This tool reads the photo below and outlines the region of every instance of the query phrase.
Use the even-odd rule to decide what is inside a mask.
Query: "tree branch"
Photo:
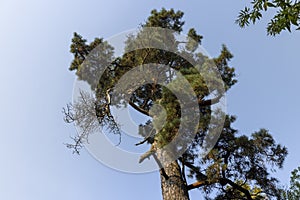
[[[142,144],[146,142],[147,140],[148,142],[148,143],[152,144],[154,141],[155,131],[154,127],[150,132],[144,139],[145,140],[139,141],[141,142],[134,144],[137,146]]]
[[[189,190],[201,187],[206,185],[210,185],[216,183],[221,183],[221,182],[225,184],[229,184],[233,188],[240,191],[240,192],[244,193],[247,199],[248,200],[253,200],[249,191],[241,186],[235,183],[229,179],[225,178],[219,178],[214,181],[210,181],[206,180],[202,181],[197,181],[189,185],[188,185],[187,189]]]
[[[190,190],[204,186],[209,185],[208,181],[197,181],[187,186],[187,190]]]
[[[129,105],[133,107],[134,109],[143,114],[147,116],[150,116],[149,112],[141,108],[135,104],[131,101],[129,101]]]
[[[186,162],[186,166],[193,170],[196,174],[203,178],[205,180],[200,180],[192,184],[188,185],[188,190],[194,189],[206,185],[210,185],[216,183],[227,184],[231,185],[234,189],[236,189],[245,194],[246,198],[249,200],[253,200],[249,191],[241,186],[235,183],[229,179],[227,178],[218,178],[214,180],[210,181],[209,181],[207,176],[199,171],[197,167],[195,167],[192,163]]]
[[[155,151],[152,146],[152,144],[150,149],[151,150],[149,150],[140,156],[139,163],[142,163],[146,158],[150,159],[150,156],[154,154],[155,152]]]
[[[199,100],[198,102],[200,107],[201,106],[206,106],[213,105],[219,102],[219,101],[222,97],[222,95],[221,95],[217,96],[217,97],[212,99],[206,100],[202,101],[204,100]]]
[[[201,176],[201,180],[205,180],[208,179],[206,175],[200,172],[198,168],[193,165],[192,163],[188,162],[184,162],[185,165],[192,170],[197,174],[200,179]]]
[[[139,161],[139,163],[143,162],[146,158],[150,159],[149,157],[152,155],[154,159],[158,165],[160,169],[162,174],[167,181],[169,178],[169,177],[166,173],[163,167],[163,166],[155,153],[155,151],[153,147],[154,146],[152,146],[149,151],[148,151],[142,155]]]
[[[249,200],[253,200],[253,198],[251,196],[250,192],[246,189],[235,183],[229,179],[225,178],[223,178],[219,179],[230,185],[234,188],[245,194],[247,199]]]

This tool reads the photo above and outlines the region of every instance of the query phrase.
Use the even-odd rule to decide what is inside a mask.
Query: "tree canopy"
[[[153,155],[161,167],[161,181],[164,200],[189,199],[187,191],[198,188],[208,199],[245,199],[250,200],[267,198],[274,199],[279,199],[281,194],[277,179],[272,176],[271,170],[282,168],[287,152],[286,148],[276,143],[269,131],[265,129],[261,129],[249,135],[240,134],[232,125],[236,118],[218,110],[213,110],[213,106],[220,103],[225,94],[237,81],[235,77],[235,68],[231,67],[229,63],[234,56],[224,44],[221,48],[220,55],[214,58],[210,58],[196,50],[203,38],[194,28],[189,29],[187,41],[183,41],[175,36],[183,32],[184,21],[182,19],[184,13],[180,11],[163,9],[159,10],[153,10],[136,35],[129,35],[126,41],[124,55],[114,57],[114,47],[102,38],[97,38],[90,43],[77,33],[74,33],[70,50],[74,57],[69,69],[76,72],[78,79],[88,82],[95,96],[89,99],[83,93],[80,101],[68,106],[65,112],[67,122],[74,122],[83,129],[74,138],[74,144],[67,145],[78,154],[83,144],[88,140],[90,127],[94,122],[90,121],[89,115],[95,115],[97,120],[96,125],[104,127],[122,137],[122,132],[116,123],[111,111],[112,106],[131,106],[135,111],[152,118],[144,124],[140,124],[139,133],[145,139],[136,145],[147,143],[151,148],[141,156],[140,162]],[[179,80],[181,76],[188,81],[195,95],[196,106],[199,117],[196,128],[190,128],[191,122],[183,117],[185,114],[183,110],[185,104],[176,93],[180,93],[182,97],[193,98]],[[175,162],[164,164],[164,156],[159,155],[158,151],[176,139],[182,124],[186,124],[182,129],[187,139],[192,135],[192,141],[186,146],[184,141],[177,142],[171,153],[167,151],[168,157],[179,149],[185,148],[185,152],[178,157],[173,157]],[[212,127],[217,126],[218,121],[224,122],[221,128],[220,136],[209,153],[202,155],[200,151],[210,139],[206,137],[209,133]],[[152,27],[158,27],[172,30],[172,32],[155,32],[150,34],[146,29]],[[149,42],[169,48],[169,52],[166,48],[149,48],[146,44]],[[146,70],[153,82],[144,81],[148,78],[138,75]],[[222,83],[213,74],[215,68],[220,75]],[[199,69],[206,70],[208,79],[199,73]],[[128,73],[140,65],[139,69],[128,77]],[[220,84],[224,86],[224,92],[219,88]],[[122,86],[118,87],[118,81],[122,81]],[[179,182],[178,186],[173,179]]]

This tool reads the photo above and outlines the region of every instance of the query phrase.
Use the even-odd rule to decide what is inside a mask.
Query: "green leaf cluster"
[[[267,26],[267,33],[274,36],[280,33],[284,30],[291,32],[291,28],[294,26],[296,30],[300,30],[300,1],[284,0],[271,0],[273,1],[265,0],[254,0],[250,3],[252,4],[251,8],[247,7],[241,10],[237,18],[236,23],[241,27],[247,26],[251,23],[255,24],[258,19],[259,21],[262,17],[262,13],[267,11],[270,9],[275,9],[276,13],[269,22]]]

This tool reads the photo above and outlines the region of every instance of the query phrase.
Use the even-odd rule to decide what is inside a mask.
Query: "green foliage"
[[[230,52],[225,45],[222,45],[221,53],[218,57],[214,59],[214,62],[216,65],[221,74],[222,78],[225,83],[226,88],[225,89],[227,90],[236,83],[238,82],[236,81],[238,80],[234,79],[235,73],[234,74],[235,69],[232,67],[228,66],[228,62],[233,58],[233,56]]]
[[[189,30],[188,34],[189,40],[186,46],[187,50],[192,51],[194,51],[198,46],[198,44],[201,44],[201,40],[203,39],[203,36],[197,34],[195,28],[194,30],[193,28]],[[191,38],[192,40],[189,39]]]
[[[278,168],[282,168],[283,162],[287,154],[287,149],[276,143],[269,132],[264,129],[262,129],[254,133],[250,137],[243,135],[238,135],[237,131],[230,126],[235,121],[235,117],[231,116],[227,116],[223,131],[220,138],[212,151],[195,165],[203,166],[197,171],[199,172],[191,171],[190,177],[191,176],[199,180],[205,179],[208,183],[204,190],[207,194],[207,196],[212,196],[212,191],[218,192],[215,199],[235,199],[237,200],[248,199],[246,193],[241,188],[247,189],[246,190],[253,199],[261,199],[267,196],[270,198],[280,199],[281,191],[277,184],[278,180],[271,176],[269,170],[271,169],[275,171]],[[233,183],[229,182],[233,179]]]
[[[240,200],[245,199],[245,194],[237,190],[234,190],[234,188],[230,186],[225,187],[226,195],[222,194],[217,195],[214,199],[217,200],[222,200],[226,199],[235,200]],[[266,199],[266,195],[261,193],[264,192],[259,187],[253,186],[255,187],[252,187],[244,182],[243,180],[239,180],[235,182],[235,183],[239,185],[242,185],[243,188],[251,192],[251,198],[254,200],[264,200]]]
[[[188,81],[196,95],[200,114],[199,125],[194,133],[195,138],[185,153],[179,159],[184,174],[186,166],[190,178],[199,182],[198,187],[210,198],[214,198],[214,194],[217,194],[216,199],[260,199],[265,196],[277,198],[280,194],[276,179],[270,175],[269,169],[275,170],[282,167],[287,152],[286,148],[276,143],[269,132],[263,128],[250,136],[238,135],[237,130],[230,125],[235,121],[235,116],[227,116],[220,138],[214,147],[205,157],[201,157],[200,150],[204,143],[204,139],[210,127],[217,125],[210,122],[216,122],[227,114],[220,112],[212,115],[212,104],[218,103],[223,94],[219,89],[209,90],[208,85],[197,69],[205,70],[213,87],[221,84],[211,69],[212,64],[216,66],[225,85],[225,91],[229,90],[237,81],[235,77],[235,69],[228,65],[233,56],[224,44],[221,48],[220,55],[215,58],[211,59],[195,51],[203,38],[192,28],[188,31],[188,36],[193,39],[183,43],[172,33],[165,35],[155,33],[151,35],[151,42],[160,45],[165,45],[198,64],[194,67],[190,62],[175,53],[161,49],[139,48],[142,44],[150,42],[142,38],[148,38],[146,27],[159,27],[171,29],[176,33],[182,33],[183,19],[183,12],[163,9],[159,11],[154,10],[142,26],[138,34],[129,36],[126,42],[125,50],[134,49],[117,58],[113,57],[114,49],[106,41],[97,38],[90,44],[75,32],[70,51],[75,56],[69,70],[76,70],[76,74],[80,79],[88,82],[95,93],[96,98],[95,107],[100,126],[108,126],[108,128],[115,129],[114,124],[109,122],[114,120],[109,111],[109,107],[123,104],[132,106],[136,111],[152,117],[148,122],[139,126],[139,133],[146,138],[154,128],[155,134],[151,140],[147,140],[151,145],[155,144],[159,147],[163,147],[175,138],[181,122],[188,119],[182,119],[180,103],[174,92],[180,92],[183,96],[187,96],[188,92],[179,82],[179,76],[175,72],[179,73]],[[124,91],[130,95],[129,102],[125,103],[119,95],[114,93],[114,101],[109,101],[108,96],[113,92],[115,86],[125,73],[139,66],[152,63],[167,65],[171,69],[166,71],[163,66],[157,66],[158,73],[152,83],[144,83],[143,77],[138,80],[134,74],[123,82]],[[273,6],[269,3],[265,4],[255,1],[255,13],[247,8],[243,11],[240,17],[243,21],[239,22],[241,26],[247,25],[249,19],[253,22],[261,17],[260,10]],[[110,65],[102,74],[100,80],[94,78],[98,76],[97,70],[106,64]],[[168,88],[158,84],[158,80],[170,83]],[[100,50],[93,52],[92,49],[99,44],[103,44]],[[88,63],[82,63],[89,55]],[[83,137],[79,137],[80,141],[75,141],[80,144]],[[188,186],[189,189],[194,189],[194,186]],[[141,70],[150,70],[145,67]],[[166,121],[162,126],[161,121]],[[186,132],[191,131],[186,127]],[[211,142],[209,137],[206,142]],[[97,62],[100,57],[101,63]],[[212,95],[217,98],[211,99]],[[85,133],[84,138],[89,136]],[[181,143],[177,143],[180,148]]]
[[[68,70],[76,70],[76,74],[80,80],[85,80],[94,90],[98,83],[99,72],[101,68],[111,63],[113,54],[113,47],[101,38],[95,38],[94,41],[87,45],[87,40],[82,38],[82,36],[75,32],[73,37],[71,46],[69,51],[75,56]],[[98,49],[96,54],[91,51],[97,47],[103,49]],[[100,64],[99,66],[92,61],[94,61]],[[87,61],[84,63],[83,65],[83,61]],[[97,53],[100,52],[100,54]]]
[[[262,13],[267,11],[270,9],[275,9],[277,12],[270,21],[267,26],[267,33],[274,36],[280,33],[284,30],[291,32],[291,27],[296,27],[296,30],[300,30],[300,2],[296,1],[286,0],[271,0],[273,1],[265,0],[254,0],[251,2],[252,8],[246,7],[242,10],[241,10],[236,21],[237,24],[241,27],[248,26],[252,22],[254,25],[258,19],[259,21],[262,17]]]
[[[184,14],[182,11],[177,11],[176,13],[173,9],[167,10],[164,8],[160,10],[162,11],[158,11],[155,9],[151,11],[151,15],[152,16],[148,17],[147,22],[142,26],[147,27],[158,27],[165,28],[180,32],[182,31],[182,26],[184,25],[184,21],[182,21],[182,18]]]
[[[290,182],[290,186],[288,190],[284,191],[282,195],[283,195],[283,199],[290,200],[299,200],[300,198],[300,167],[299,167],[295,169],[291,172]]]

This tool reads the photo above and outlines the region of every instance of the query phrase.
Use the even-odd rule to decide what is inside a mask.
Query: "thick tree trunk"
[[[164,169],[169,178],[166,180],[162,173],[162,170],[160,170],[161,184],[163,200],[189,200],[189,196],[186,182],[183,180],[179,164],[178,165],[177,161],[173,161],[173,162],[167,165]]]

